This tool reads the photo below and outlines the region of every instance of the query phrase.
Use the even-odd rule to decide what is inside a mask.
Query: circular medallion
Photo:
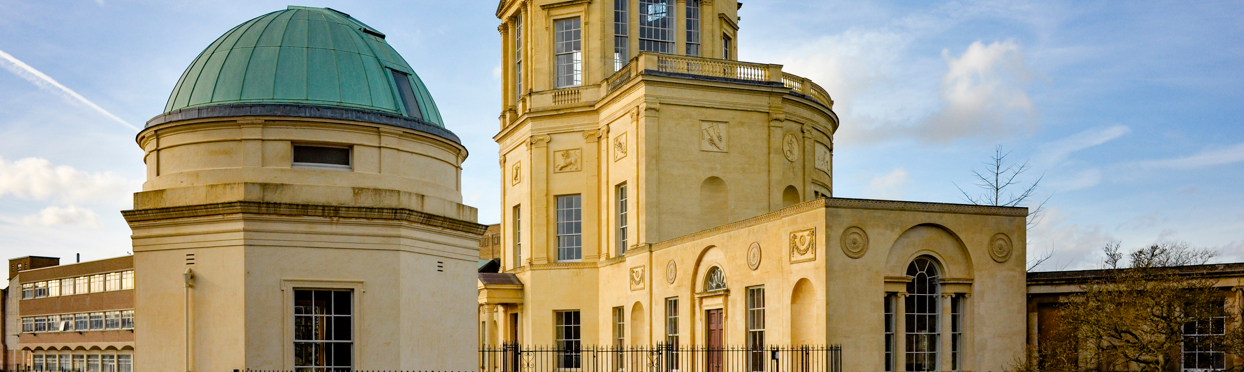
[[[863,256],[869,248],[869,240],[867,234],[859,227],[852,226],[844,230],[840,239],[841,248],[846,255],[851,258],[857,259]]]
[[[799,146],[797,138],[792,134],[788,134],[784,137],[783,144],[783,152],[786,158],[790,161],[795,162],[798,154],[798,146]]]
[[[758,242],[753,242],[749,248],[747,254],[747,261],[749,268],[753,270],[757,270],[760,264],[762,255],[761,248]]]
[[[674,261],[670,260],[667,265],[666,270],[666,278],[667,282],[671,284],[674,283],[677,274],[676,269],[676,265]]]
[[[1004,263],[1009,259],[1012,253],[1013,247],[1011,240],[1005,233],[997,233],[991,239],[988,248],[989,253],[992,259],[999,263]]]

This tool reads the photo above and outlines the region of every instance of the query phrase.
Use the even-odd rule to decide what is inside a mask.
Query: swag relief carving
[[[813,261],[816,259],[815,233],[815,228],[795,231],[790,233],[790,262],[795,263]]]

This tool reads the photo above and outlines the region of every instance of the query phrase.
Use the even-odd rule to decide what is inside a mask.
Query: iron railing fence
[[[552,372],[572,370],[576,372],[842,372],[842,350],[840,346],[805,345],[791,346],[769,345],[762,348],[735,347],[679,346],[662,345],[648,346],[597,346],[573,348],[561,348],[553,346],[529,346],[512,344],[482,346],[479,355],[479,372]]]

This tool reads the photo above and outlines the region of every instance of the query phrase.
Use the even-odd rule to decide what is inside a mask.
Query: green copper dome
[[[384,39],[385,35],[344,13],[332,9],[291,6],[287,9],[264,14],[235,27],[217,39],[200,54],[181,76],[166,104],[165,114],[188,108],[201,108],[206,106],[271,104],[354,109],[400,116],[442,128],[444,124],[431,95],[407,62]]]

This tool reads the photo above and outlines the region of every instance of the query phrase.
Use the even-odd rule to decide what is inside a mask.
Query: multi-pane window
[[[121,312],[121,329],[134,329],[134,310],[127,310]]]
[[[83,331],[91,329],[89,321],[89,316],[86,314],[74,314],[75,322],[74,329],[78,331]]]
[[[962,296],[956,296],[951,298],[951,356],[952,370],[957,371],[961,369],[962,350],[963,310],[962,312],[963,300]]]
[[[629,4],[631,0],[614,0],[614,71],[618,71],[626,64],[629,59]]]
[[[888,372],[894,371],[895,327],[895,315],[894,296],[887,294],[884,298],[884,338],[885,362],[884,370]]]
[[[674,53],[674,23],[674,0],[639,0],[639,50],[670,54]]]
[[[349,370],[353,365],[353,315],[352,290],[299,290],[295,289],[294,294],[294,368],[301,371],[329,371],[345,369]]]
[[[1185,323],[1182,330],[1183,337],[1182,348],[1182,372],[1197,372],[1221,370],[1225,369],[1225,356],[1224,347],[1216,342],[1225,335],[1226,316],[1218,316],[1199,321]]]
[[[38,333],[47,331],[47,317],[34,317],[34,332]]]
[[[89,276],[90,282],[90,293],[94,293],[103,292],[105,289],[105,275],[101,274]]]
[[[105,329],[111,330],[120,329],[121,327],[121,313],[118,311],[112,311],[105,314]]]
[[[34,318],[30,317],[22,318],[22,333],[29,333],[34,332]]]
[[[102,355],[102,372],[116,372],[116,355],[108,354],[104,354],[106,355]]]
[[[69,371],[71,367],[72,363],[71,358],[73,357],[69,354],[61,354],[59,360],[59,364],[61,368],[61,371]]]
[[[47,282],[36,282],[34,288],[34,298],[43,298],[48,297],[48,289]]]
[[[100,372],[100,367],[101,367],[100,363],[101,359],[99,354],[91,354],[87,356],[87,365],[86,372]]]
[[[722,35],[722,59],[731,59],[732,47],[732,38],[728,35]]]
[[[132,355],[118,355],[117,360],[117,372],[133,372]]]
[[[101,330],[105,329],[104,324],[105,326],[105,317],[103,312],[98,312],[94,313],[90,313],[89,318],[90,322],[89,327],[90,330]]]
[[[614,370],[620,371],[624,370],[624,365],[625,355],[622,348],[626,345],[625,340],[625,307],[614,307],[612,310],[613,321],[612,322],[613,342],[615,347],[615,351],[613,356]]]
[[[48,297],[52,297],[61,296],[60,284],[61,284],[60,280],[53,280],[47,282]]]
[[[78,294],[83,294],[90,293],[89,284],[90,277],[82,276],[84,277],[79,277],[75,278],[75,292]]]
[[[580,17],[555,20],[554,27],[555,67],[555,88],[561,88],[577,86],[582,85],[582,35]]]
[[[34,283],[26,283],[22,285],[22,299],[31,299],[35,298]]]
[[[581,220],[581,195],[573,195],[556,196],[557,245],[559,261],[574,261],[582,259],[582,244],[581,235],[582,231]]]
[[[700,56],[700,0],[686,0],[686,54],[690,56]]]
[[[114,273],[107,273],[105,277],[105,291],[115,291],[121,289],[121,272],[116,272]]]
[[[62,296],[75,295],[74,284],[74,278],[67,278],[61,280],[60,288]]]
[[[580,368],[581,363],[580,346],[581,348],[580,331],[580,313],[577,309],[568,311],[555,311],[555,328],[554,333],[556,345],[558,350],[557,363],[557,368],[566,369],[575,369]]]
[[[515,63],[514,67],[515,71],[514,75],[515,81],[515,97],[516,101],[521,98],[523,91],[523,71],[522,67],[523,63],[523,21],[521,13],[515,16],[515,24],[514,28],[515,42],[515,46],[514,55]]]
[[[40,354],[33,355],[31,370],[36,371],[45,371],[44,355]]]
[[[678,297],[671,297],[666,299],[665,304],[666,320],[665,324],[666,332],[666,343],[676,351],[680,342],[679,323],[679,301]],[[675,352],[670,355],[669,364],[676,369],[679,365],[679,355]]]
[[[748,359],[749,371],[759,372],[765,370],[765,358],[764,354],[765,338],[765,307],[764,286],[747,287],[747,329]]]
[[[628,245],[628,210],[627,185],[624,182],[616,187],[617,209],[616,223],[617,227],[616,231],[617,237],[617,251],[620,256],[626,252]]]
[[[935,371],[938,367],[938,343],[940,339],[939,324],[940,318],[938,270],[933,261],[924,257],[919,257],[909,265],[906,275],[915,278],[906,285],[907,295],[904,305],[905,315],[906,346],[905,355],[906,371]]]
[[[523,263],[522,258],[521,231],[521,205],[513,207],[513,227],[514,225],[513,244],[514,267],[521,267]]]
[[[61,332],[60,325],[60,317],[56,315],[52,315],[47,317],[47,332]]]
[[[130,290],[134,289],[134,270],[127,271],[121,272],[121,290]]]
[[[73,355],[72,364],[72,370],[77,371],[81,371],[85,369],[86,355],[76,354],[78,355]]]

